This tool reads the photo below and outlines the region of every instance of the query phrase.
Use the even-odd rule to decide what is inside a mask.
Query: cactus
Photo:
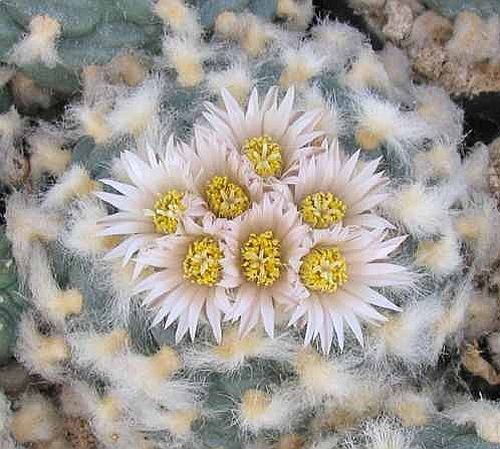
[[[210,2],[216,13],[200,2],[199,17],[218,17],[211,37],[174,29],[164,38],[159,59],[137,84],[127,82],[98,66],[85,71],[82,94],[71,101],[59,123],[25,123],[30,163],[29,189],[15,192],[7,199],[7,237],[32,305],[21,317],[15,356],[31,373],[59,386],[50,397],[32,391],[20,398],[5,430],[21,444],[61,444],[67,420],[87,422],[86,432],[103,447],[300,448],[351,446],[362,448],[405,448],[450,434],[462,439],[463,425],[473,423],[482,439],[497,443],[497,434],[483,423],[500,412],[494,403],[477,401],[472,415],[454,379],[445,386],[435,379],[453,379],[475,274],[491,263],[497,249],[495,227],[498,219],[482,175],[487,163],[487,150],[479,144],[463,161],[458,152],[463,132],[461,111],[440,88],[413,85],[403,67],[374,53],[361,33],[344,24],[326,21],[301,34],[291,23],[277,25],[247,12],[262,2],[240,2],[232,14],[218,15],[226,3]],[[172,309],[162,295],[173,285],[180,291]],[[256,290],[245,293],[236,274]],[[293,2],[276,2],[280,11],[297,5]],[[299,196],[316,182],[325,183],[303,197]],[[244,239],[242,226],[255,226]],[[319,259],[326,274],[317,277]],[[269,229],[257,228],[265,216]]]
[[[15,345],[17,329],[17,325],[20,316],[26,305],[26,301],[22,297],[18,290],[17,278],[14,261],[10,252],[10,246],[2,229],[0,236],[0,364],[5,363],[12,355],[12,351]]]
[[[0,62],[8,62],[14,64],[40,87],[47,88],[64,95],[68,96],[79,90],[79,77],[82,69],[87,66],[96,64],[101,65],[109,63],[114,57],[124,53],[134,51],[147,60],[161,52],[161,41],[163,34],[161,15],[155,8],[161,9],[148,0],[108,2],[102,2],[95,0],[59,2],[51,0],[35,3],[23,0],[2,0],[0,4]],[[202,0],[194,3],[193,7],[198,7],[197,12],[200,23],[208,31],[213,28],[216,17],[224,11],[241,12],[245,10],[266,19],[277,19],[279,12],[276,0],[234,0],[208,1]],[[57,54],[53,61],[43,61],[31,54],[21,56],[14,51],[15,45],[20,42],[26,32],[37,33],[30,29],[32,20],[37,17],[51,21],[49,26],[46,22],[39,27],[43,33],[52,26],[55,28],[53,35],[46,38],[55,46]],[[182,2],[168,0],[157,3],[174,4],[182,4]]]

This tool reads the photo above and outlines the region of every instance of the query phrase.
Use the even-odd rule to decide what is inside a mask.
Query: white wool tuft
[[[12,244],[12,251],[22,275],[27,275],[27,268],[31,251],[31,246],[34,241],[40,241],[44,242],[57,240],[60,225],[59,218],[53,213],[49,213],[37,207],[33,198],[19,192],[15,192],[9,197],[7,201],[5,217],[7,225],[6,230],[6,235]]]
[[[21,66],[40,62],[50,68],[55,67],[59,60],[55,46],[55,42],[61,32],[61,24],[56,20],[46,15],[40,15],[32,18],[29,25],[30,33],[20,42],[15,45],[9,58],[12,63]]]
[[[318,86],[312,86],[303,90],[299,99],[299,100],[305,109],[322,109],[323,113],[320,122],[316,125],[316,129],[325,132],[326,136],[330,142],[336,140],[345,133],[347,126],[343,112],[337,107],[335,97],[326,100]]]
[[[312,0],[277,0],[277,16],[285,19],[288,23],[290,27],[296,28],[301,30],[305,29],[311,21],[314,14],[314,9]]]
[[[462,265],[459,243],[455,234],[449,232],[435,240],[424,240],[419,242],[415,255],[415,265],[427,268],[432,274],[438,277],[448,276],[457,271]]]
[[[27,443],[48,442],[54,439],[62,430],[62,422],[53,404],[39,394],[32,393],[24,396],[19,403],[19,408],[14,414],[10,426],[11,431],[18,443]]]
[[[500,332],[497,331],[489,335],[488,335],[487,339],[488,345],[492,359],[494,363],[497,367],[500,367]]]
[[[8,184],[13,183],[18,184],[27,173],[28,168],[23,156],[20,145],[18,145],[18,138],[23,134],[24,122],[13,105],[8,111],[0,115],[0,159],[2,162],[0,165],[0,180]]]
[[[479,437],[491,443],[500,443],[500,408],[498,404],[494,402],[485,400],[467,401],[457,405],[451,409],[446,411],[446,415],[456,424],[461,425],[473,424]]]
[[[405,427],[412,426],[423,426],[429,423],[436,411],[431,398],[429,394],[423,393],[418,393],[411,390],[404,390],[390,394],[385,406],[388,413],[399,419],[399,420]]]
[[[102,202],[92,198],[88,198],[78,202],[70,209],[68,222],[66,231],[61,235],[60,239],[65,246],[80,255],[94,257],[108,250],[114,241],[113,237],[103,237],[97,235],[99,228],[97,221],[107,216],[107,211]]]
[[[414,87],[414,95],[416,102],[416,111],[419,118],[423,119],[433,132],[435,134],[441,136],[445,136],[452,142],[458,143],[462,139],[463,129],[463,122],[464,112],[451,99],[449,95],[443,88],[436,86],[423,85]]]
[[[401,88],[406,88],[410,86],[411,64],[406,52],[388,42],[379,54],[380,59],[382,62],[391,83]]]
[[[66,318],[71,315],[80,314],[83,303],[83,296],[76,290],[61,290],[58,286],[52,272],[51,264],[45,248],[39,243],[34,243],[31,250],[29,267],[28,284],[32,294],[33,300],[39,310],[42,311],[47,319],[57,325],[63,325]]]
[[[357,143],[365,150],[374,150],[384,143],[399,159],[408,164],[413,151],[426,139],[432,136],[431,128],[413,112],[404,112],[399,110],[397,106],[368,92],[357,94],[355,101],[353,114],[356,125],[355,135]]]
[[[299,377],[299,383],[305,394],[307,402],[317,403],[326,398],[332,398],[337,401],[342,402],[353,393],[360,388],[360,381],[352,374],[351,374],[340,360],[328,360],[317,353],[309,349],[304,349],[297,354],[294,363],[295,369]]]
[[[368,353],[377,360],[382,361],[395,357],[405,364],[412,365],[430,364],[435,362],[439,354],[436,350],[434,341],[435,337],[436,324],[442,315],[443,309],[439,301],[432,297],[407,306],[401,313],[393,316],[384,324],[371,330],[368,348]]]
[[[75,164],[73,167],[61,176],[56,184],[46,193],[42,203],[42,208],[53,209],[59,209],[65,206],[72,199],[86,196],[99,187],[99,184],[91,179],[87,170],[81,166]]]
[[[221,372],[233,372],[240,368],[250,359],[259,359],[273,360],[281,362],[290,361],[297,351],[297,346],[294,341],[285,335],[274,338],[269,338],[265,336],[259,331],[254,331],[242,338],[238,338],[238,333],[236,328],[226,328],[224,332],[222,343],[205,350],[196,350],[188,351],[185,360],[186,366],[193,369],[201,369],[206,368]]]
[[[373,50],[367,49],[361,52],[351,66],[349,70],[342,79],[344,84],[355,91],[361,91],[370,88],[374,88],[383,91],[387,91],[390,86],[390,80],[383,63]]]
[[[30,315],[26,314],[21,319],[18,329],[18,337],[16,347],[16,357],[29,371],[40,375],[48,381],[57,382],[62,380],[65,367],[61,364],[69,357],[69,349],[64,341],[63,337],[55,335],[47,336],[41,334],[38,330],[34,320]]]
[[[448,209],[452,202],[450,197],[451,193],[447,190],[427,187],[418,182],[414,184],[406,184],[401,186],[383,205],[384,210],[396,221],[400,222],[411,234],[417,237],[436,235],[451,228],[451,220],[449,216]]]
[[[251,89],[254,84],[251,74],[250,68],[247,62],[242,58],[241,60],[234,63],[226,70],[218,71],[214,71],[207,74],[207,82],[211,93],[219,95],[221,90],[224,89],[228,90],[234,98],[236,98],[241,105],[245,105]]]
[[[366,40],[366,37],[356,29],[346,24],[333,21],[325,21],[313,27],[311,32],[315,40],[323,51],[328,60],[329,65],[340,69],[345,66],[348,61],[358,54],[360,48],[363,48]]]
[[[107,108],[97,107],[91,107],[87,105],[72,107],[72,113],[80,126],[82,135],[89,136],[93,138],[96,144],[103,144],[111,138],[113,132],[106,116]]]
[[[266,429],[285,429],[290,427],[294,419],[298,419],[299,403],[296,397],[297,392],[290,390],[283,389],[283,390],[269,393],[259,390],[250,389],[244,392],[239,410],[239,416],[240,426],[247,431],[254,433]]]
[[[114,359],[117,355],[125,353],[128,343],[128,336],[125,330],[117,328],[108,333],[103,334],[90,331],[86,332],[76,332],[68,335],[69,342],[71,346],[73,359],[76,364],[85,367],[89,367],[101,373],[105,373],[113,363]]]
[[[181,36],[166,36],[163,41],[163,52],[166,58],[167,66],[173,68],[177,73],[177,81],[181,87],[193,87],[198,85],[204,80],[205,76],[203,62],[209,57],[210,53],[207,47],[204,47],[200,41]]]
[[[145,81],[129,95],[125,95],[117,98],[113,110],[107,115],[107,122],[112,131],[113,136],[117,137],[122,135],[131,134],[136,137],[140,136],[147,128],[150,122],[156,119],[159,113],[162,88],[162,82],[160,78],[150,78]]]
[[[198,21],[198,19],[195,9],[187,6],[184,0],[158,0],[153,7],[154,13],[161,18],[164,22],[174,33],[188,35],[196,38],[200,36],[202,32],[202,29]]]
[[[474,145],[469,154],[462,164],[464,180],[468,187],[472,190],[487,190],[487,181],[488,179],[486,175],[489,163],[489,151],[487,146],[479,142]]]
[[[286,48],[281,53],[281,57],[284,67],[279,80],[279,84],[283,87],[288,87],[292,86],[301,87],[305,87],[310,79],[319,75],[326,66],[327,60],[326,56],[324,56],[317,50],[316,46],[310,43],[306,43],[296,48]]]
[[[42,128],[38,130],[28,138],[28,143],[30,147],[30,160],[31,174],[32,178],[36,180],[40,178],[43,173],[48,173],[54,176],[58,176],[63,174],[71,160],[71,152],[63,149],[64,140],[61,134],[55,132],[51,132],[51,130]]]
[[[437,140],[428,151],[417,153],[413,161],[415,174],[418,179],[423,181],[432,178],[436,178],[451,179],[459,172],[461,165],[460,157],[456,146],[441,140]]]

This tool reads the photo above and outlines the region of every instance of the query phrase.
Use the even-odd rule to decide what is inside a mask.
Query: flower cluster
[[[277,88],[271,88],[260,102],[256,88],[251,94],[245,111],[225,89],[221,93],[224,109],[207,102],[203,121],[196,123],[192,140],[186,143],[169,138],[164,156],[151,153],[147,162],[130,152],[122,153],[121,158],[129,183],[106,179],[102,181],[118,193],[99,192],[97,196],[118,210],[100,222],[102,236],[121,236],[121,241],[106,257],[122,257],[125,264],[134,258],[137,274],[146,266],[155,271],[136,283],[136,292],[144,295],[144,304],[156,310],[155,325],[165,320],[165,328],[177,321],[176,339],[180,340],[187,332],[194,338],[200,316],[206,316],[218,343],[222,336],[221,322],[223,318],[239,322],[240,336],[245,335],[261,322],[268,335],[273,336],[276,321],[289,320],[289,324],[306,325],[305,344],[319,337],[323,351],[328,353],[335,333],[339,347],[344,345],[344,327],[348,325],[359,342],[363,341],[361,322],[380,323],[386,318],[373,307],[399,310],[377,288],[407,286],[412,278],[406,268],[386,261],[399,246],[405,237],[386,238],[393,225],[375,213],[377,205],[387,199],[387,179],[377,170],[380,160],[362,161],[359,152],[347,157],[339,148],[338,142],[328,143],[319,125],[323,115],[322,109],[304,111],[294,108],[294,91],[291,87],[280,102]]]

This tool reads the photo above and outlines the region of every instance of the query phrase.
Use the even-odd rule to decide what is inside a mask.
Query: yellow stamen
[[[215,176],[209,182],[205,190],[206,199],[210,209],[217,217],[222,218],[232,219],[240,215],[247,210],[250,204],[250,200],[243,188],[229,180],[228,176]]]
[[[219,281],[222,268],[221,261],[223,257],[223,253],[218,242],[211,237],[206,236],[198,239],[191,243],[189,247],[183,262],[183,268],[184,278],[189,280],[202,286],[213,286]]]
[[[280,277],[281,269],[283,265],[280,257],[280,241],[274,237],[274,233],[270,230],[260,234],[250,234],[249,238],[243,245],[241,249],[241,264],[244,275],[247,280],[255,283],[259,286],[270,286]]]
[[[341,252],[336,246],[325,248],[313,248],[307,255],[302,258],[302,263],[299,272],[300,278],[305,287],[311,290],[326,293],[332,293],[336,292],[338,288],[347,282],[348,278],[346,261]]]
[[[346,206],[344,202],[329,192],[321,192],[321,191],[306,196],[302,201],[300,205],[300,211],[305,222],[315,229],[325,229],[342,220],[346,212]]]
[[[157,233],[171,234],[175,232],[179,223],[179,217],[186,211],[186,207],[182,201],[185,193],[174,190],[169,190],[159,199],[155,202],[153,212],[153,220],[155,227]]]
[[[281,173],[283,161],[282,158],[282,147],[270,137],[266,135],[263,136],[255,137],[246,140],[242,150],[243,154],[245,154],[252,164],[254,169],[257,174],[263,177],[277,176]]]

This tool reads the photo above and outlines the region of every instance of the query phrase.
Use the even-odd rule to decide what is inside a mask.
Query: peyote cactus
[[[400,51],[376,54],[361,33],[339,22],[321,21],[307,33],[262,19],[246,10],[214,14],[214,35],[202,38],[197,27],[165,30],[161,54],[136,86],[98,66],[85,70],[83,93],[72,101],[60,123],[24,122],[14,109],[1,116],[2,149],[11,159],[23,155],[19,135],[26,135],[29,166],[24,189],[18,189],[7,199],[6,222],[19,277],[33,306],[20,319],[15,357],[33,374],[59,386],[51,397],[32,390],[16,400],[13,411],[1,395],[0,410],[7,425],[0,428],[0,442],[64,447],[67,420],[87,423],[81,430],[98,447],[135,448],[414,448],[447,438],[480,448],[500,442],[497,425],[500,409],[494,402],[471,400],[455,380],[459,350],[471,308],[475,274],[485,271],[498,255],[497,212],[483,175],[487,165],[487,149],[480,143],[461,159],[462,113],[441,88],[411,83],[408,61]],[[298,7],[295,2],[277,1],[277,10]],[[476,435],[466,434],[464,425],[474,425]],[[20,179],[7,170],[1,179]]]
[[[86,66],[111,64],[110,69],[115,76],[128,69],[136,70],[136,76],[126,77],[126,81],[134,85],[143,80],[152,57],[161,53],[161,43],[164,24],[171,30],[199,33],[212,30],[217,16],[223,12],[239,12],[248,11],[260,18],[290,21],[304,28],[312,15],[312,6],[309,1],[245,0],[201,0],[186,4],[180,0],[123,0],[112,2],[103,2],[98,0],[74,1],[58,1],[52,0],[37,2],[22,0],[1,0],[0,5],[0,62],[12,64],[40,88],[45,88],[67,96],[79,91],[82,71]]]

